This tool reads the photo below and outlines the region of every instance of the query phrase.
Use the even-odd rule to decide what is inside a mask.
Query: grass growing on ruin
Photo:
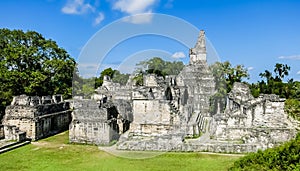
[[[211,171],[216,170],[226,170],[234,164],[232,163],[240,157],[228,156],[223,156],[207,154],[193,153],[165,153],[157,157],[146,159],[129,159],[117,157],[105,152],[99,150],[97,146],[68,144],[68,132],[64,132],[64,133],[45,139],[0,155],[0,166],[1,170],[39,170],[48,171],[57,170],[115,170],[141,170],[145,171],[150,170],[203,170],[207,170]]]

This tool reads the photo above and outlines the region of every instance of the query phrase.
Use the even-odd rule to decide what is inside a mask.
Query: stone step
[[[0,147],[0,150],[13,146],[19,143],[20,142],[8,142],[8,143]]]
[[[4,148],[0,150],[0,154],[4,153],[17,148],[21,147],[25,145],[30,144],[30,141],[26,141],[22,142],[17,142],[16,144],[9,146],[6,148]]]

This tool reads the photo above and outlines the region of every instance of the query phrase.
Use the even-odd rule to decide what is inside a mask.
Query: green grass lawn
[[[156,157],[144,159],[132,159],[117,157],[108,153],[99,150],[97,146],[68,144],[68,132],[64,132],[64,133],[44,139],[6,153],[0,155],[0,170],[8,171],[9,170],[37,170],[41,171],[76,170],[113,170],[120,171],[124,170],[129,171],[136,170],[140,171],[165,170],[179,171],[180,170],[217,171],[226,170],[240,157],[193,153],[165,153]]]

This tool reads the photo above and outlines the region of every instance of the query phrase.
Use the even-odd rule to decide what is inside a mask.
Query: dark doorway
[[[167,100],[173,101],[171,100],[173,100],[172,93],[170,87],[168,87],[165,92],[166,101]]]

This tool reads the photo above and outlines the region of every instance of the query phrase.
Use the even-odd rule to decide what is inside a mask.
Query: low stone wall
[[[235,127],[228,128],[224,127],[226,128],[222,128],[221,134],[213,135],[216,140],[221,141],[243,141],[243,143],[248,143],[252,144],[255,143],[272,144],[276,144],[280,143],[285,142],[295,137],[295,136],[297,132],[295,129],[289,128],[258,128],[260,127],[254,128],[243,128],[239,127],[233,128]]]
[[[256,144],[225,144],[218,143],[220,144],[185,144],[177,151],[194,152],[208,152],[225,153],[243,153],[256,152],[259,148],[260,147]],[[176,151],[178,150],[173,150]]]
[[[138,136],[132,137],[129,134],[130,139],[129,141],[127,137],[125,140],[126,141],[122,141],[122,136],[121,136],[120,140],[117,144],[117,149],[121,150],[140,151],[171,151],[178,147],[182,145],[182,135],[170,135],[152,136],[148,137],[142,136]]]
[[[119,150],[141,151],[164,151],[185,152],[206,152],[227,153],[244,153],[255,152],[259,149],[265,150],[265,148],[261,148],[261,146],[257,144],[243,144],[221,143],[215,144],[211,143],[195,144],[184,143],[180,143],[170,140],[169,141],[165,140],[162,140],[158,141],[139,141],[141,142],[135,141],[127,141],[117,145]]]

